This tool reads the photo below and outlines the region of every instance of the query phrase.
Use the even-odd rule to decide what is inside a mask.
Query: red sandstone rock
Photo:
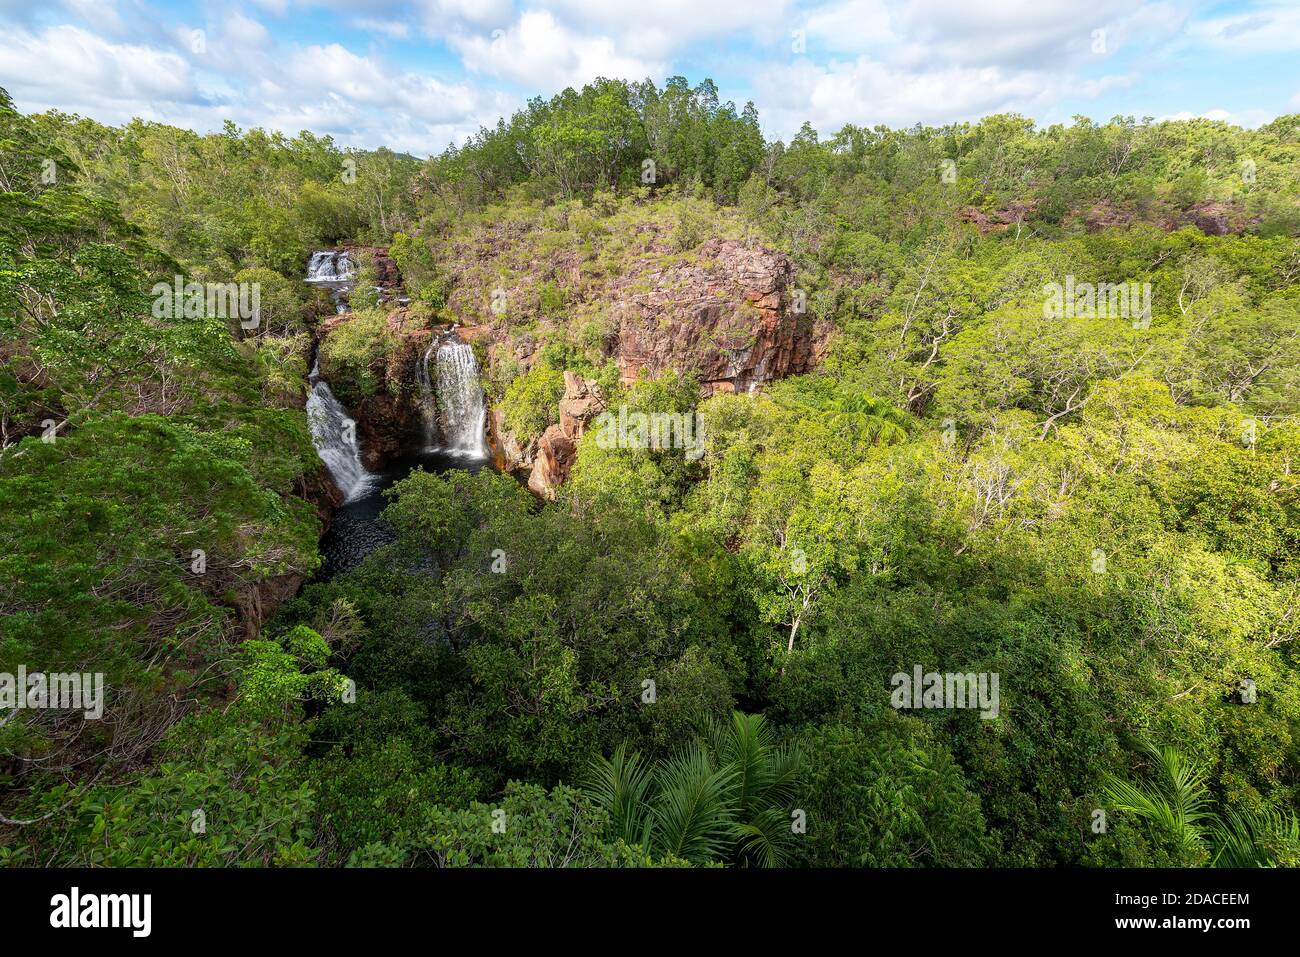
[[[559,425],[551,425],[545,432],[539,441],[528,486],[536,495],[553,498],[555,490],[566,480],[576,455],[576,444],[564,432]]]
[[[595,383],[567,370],[564,374],[565,392],[559,404],[560,420],[560,428],[567,437],[575,441],[582,435],[588,422],[606,407],[599,386]]]
[[[616,358],[624,382],[634,381],[642,375],[653,377],[669,370],[698,375],[703,393],[749,391],[767,382],[808,371],[813,363],[815,337],[827,335],[826,329],[815,329],[807,312],[796,312],[792,262],[785,255],[735,240],[710,239],[693,251],[690,258],[650,273],[616,283],[610,293],[620,319]],[[651,285],[647,292],[640,288],[648,281]]]

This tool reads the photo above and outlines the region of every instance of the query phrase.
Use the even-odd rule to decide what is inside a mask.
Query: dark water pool
[[[383,493],[418,467],[430,472],[439,473],[458,468],[474,472],[491,465],[490,460],[451,455],[436,449],[426,449],[390,461],[382,472],[376,475],[365,492],[334,511],[329,528],[321,540],[320,547],[323,561],[315,579],[321,581],[354,567],[371,552],[393,540],[393,533],[378,517],[389,501]]]

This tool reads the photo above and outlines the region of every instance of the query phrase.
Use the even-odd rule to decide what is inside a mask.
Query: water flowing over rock
[[[450,340],[441,344],[436,350],[437,395],[448,453],[486,459],[488,453],[485,441],[486,417],[486,402],[479,378],[479,369],[471,346],[456,340]]]
[[[374,478],[362,464],[359,445],[356,435],[356,424],[319,374],[317,365],[310,375],[311,390],[306,403],[307,417],[314,447],[346,501],[362,494]]]
[[[416,369],[416,378],[420,396],[419,407],[424,444],[427,449],[436,446],[438,431],[438,421],[437,406],[433,384],[429,369],[430,359],[436,348],[436,344],[431,344],[424,353]]]
[[[308,264],[306,282],[323,283],[331,282],[346,283],[355,278],[355,270],[349,254],[347,250],[324,250],[313,253]]]
[[[313,252],[308,263],[305,282],[329,289],[334,301],[336,313],[341,314],[347,312],[348,308],[342,294],[351,290],[355,276],[355,268],[347,250],[323,250]]]

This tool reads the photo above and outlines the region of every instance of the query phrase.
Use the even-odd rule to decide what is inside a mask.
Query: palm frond
[[[790,818],[778,807],[768,807],[747,821],[736,826],[735,831],[742,860],[764,867],[779,867],[785,864],[794,841],[794,836],[790,826]]]
[[[692,744],[681,753],[665,762],[656,776],[657,791],[653,804],[654,834],[657,850],[697,864],[707,863],[725,849],[733,835],[735,822],[733,804],[736,773],[731,767],[715,768],[706,752],[697,744]]]
[[[639,844],[646,850],[650,839],[651,814],[647,796],[652,783],[650,768],[637,751],[628,756],[625,742],[616,748],[610,760],[598,755],[590,764],[583,787],[608,815],[615,835],[630,845]]]
[[[1293,861],[1300,849],[1300,820],[1294,812],[1270,808],[1260,811],[1247,811],[1231,808],[1226,811],[1226,819],[1216,823],[1212,832],[1217,850],[1212,864],[1217,867],[1277,867],[1281,855]]]
[[[1172,747],[1159,748],[1148,742],[1142,742],[1141,749],[1151,760],[1156,779],[1151,785],[1138,786],[1109,774],[1103,780],[1102,791],[1113,807],[1143,819],[1171,838],[1187,852],[1196,853],[1205,848],[1205,824],[1213,818],[1203,773]]]

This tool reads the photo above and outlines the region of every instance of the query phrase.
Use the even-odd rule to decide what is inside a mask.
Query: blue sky
[[[845,124],[905,126],[967,120],[998,112],[1017,111],[1046,125],[1081,113],[1102,121],[1114,115],[1206,116],[1251,126],[1300,110],[1300,0],[1164,0],[1148,4],[1131,0],[583,0],[65,0],[0,0],[0,82],[25,112],[55,108],[114,124],[139,116],[207,132],[231,118],[240,126],[330,134],[343,145],[390,147],[426,156],[511,112],[532,95],[548,95],[597,77],[714,79],[725,99],[756,102],[767,136],[787,138],[806,120],[826,134]]]

